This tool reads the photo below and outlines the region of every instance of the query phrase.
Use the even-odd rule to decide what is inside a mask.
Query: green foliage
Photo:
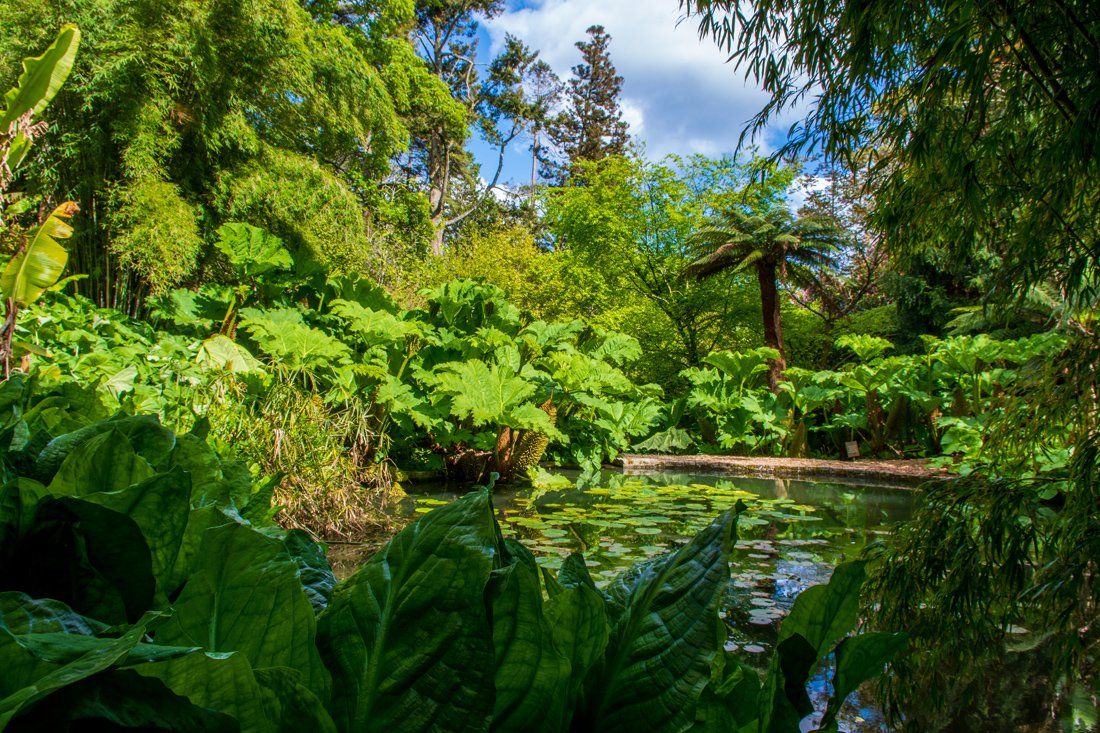
[[[867,362],[883,354],[893,346],[889,340],[879,337],[862,334],[847,334],[838,338],[835,343],[837,347],[850,349],[861,362]]]
[[[1098,52],[1094,7],[1083,0],[1043,4],[963,2],[854,7],[844,3],[798,4],[783,0],[760,2],[685,0],[681,6],[697,14],[701,33],[712,37],[745,72],[763,86],[770,98],[749,126],[760,131],[810,95],[817,95],[805,119],[793,129],[776,156],[784,158],[811,151],[854,168],[869,168],[868,185],[874,200],[872,219],[896,254],[914,254],[928,265],[980,262],[987,300],[1006,304],[1035,285],[1054,284],[1067,300],[1084,306],[1095,303],[1097,170],[1100,154],[1091,120],[1100,98],[1094,81]]]
[[[300,273],[309,274],[318,270],[339,274],[359,271],[367,265],[367,239],[360,203],[354,194],[337,176],[308,156],[282,151],[271,151],[259,160],[225,176],[219,190],[225,218],[229,220],[259,222],[290,245]]]
[[[161,180],[141,180],[123,190],[118,196],[118,205],[114,213],[115,223],[122,234],[111,243],[110,251],[117,256],[120,264],[136,273],[147,284],[151,294],[157,295],[172,287],[180,285],[194,270],[203,245],[198,223],[201,212],[181,196],[177,188],[171,184]]]
[[[13,174],[27,155],[35,137],[42,133],[34,119],[54,98],[71,72],[81,37],[80,31],[75,25],[65,24],[53,42],[40,56],[23,59],[22,72],[15,85],[4,94],[4,109],[0,117],[0,165],[3,171],[0,175],[0,196],[4,194]],[[7,219],[6,206],[0,212]],[[0,205],[7,203],[0,198]]]
[[[213,439],[265,472],[290,475],[278,498],[287,509],[285,521],[307,525],[323,533],[344,534],[362,525],[384,493],[363,491],[361,483],[384,488],[392,481],[392,465],[427,447],[438,453],[457,476],[475,479],[494,470],[508,480],[522,478],[545,445],[552,460],[582,465],[589,474],[649,433],[659,414],[656,388],[635,386],[622,369],[641,353],[636,340],[572,322],[547,323],[522,314],[497,289],[467,281],[453,281],[428,294],[428,309],[403,312],[382,289],[354,279],[331,281],[320,294],[302,285],[286,287],[276,269],[248,277],[244,283],[168,293],[159,303],[161,331],[80,300],[56,297],[36,314],[20,353],[36,352],[32,370],[48,385],[78,378],[97,392],[102,409],[157,410],[169,423],[186,429],[199,415],[210,418]],[[240,268],[253,268],[280,256],[267,234],[242,228],[250,238],[231,245]],[[272,257],[255,255],[269,246]]]
[[[596,589],[579,554],[568,559],[556,577],[541,575],[531,553],[501,534],[488,490],[474,491],[405,528],[349,579],[336,583],[319,547],[299,533],[285,531],[263,518],[271,495],[194,435],[177,435],[147,416],[87,422],[80,404],[57,392],[38,394],[18,376],[3,386],[7,413],[0,457],[6,476],[0,495],[0,653],[0,726],[14,730],[127,721],[172,729],[273,731],[290,730],[637,730],[674,731],[734,716],[749,723],[776,706],[771,695],[704,697],[715,684],[724,692],[717,608],[728,583],[738,508],[726,512],[681,548],[623,572],[604,593]],[[830,583],[796,602],[784,638],[810,639],[824,651],[852,630],[847,611],[858,594],[863,566],[841,566]],[[882,668],[890,657],[874,636],[841,640],[836,684],[843,692]],[[42,404],[51,404],[82,424],[73,432],[61,432],[42,419]]]
[[[74,204],[66,203],[56,208],[42,223],[28,239],[24,248],[11,259],[0,277],[0,290],[5,301],[9,299],[19,306],[28,306],[39,298],[45,290],[57,283],[68,261],[68,253],[58,240],[68,239],[72,233],[72,228],[67,221],[74,213]]]
[[[38,57],[28,58],[23,61],[23,70],[16,83],[4,96],[5,106],[4,113],[0,117],[0,127],[6,131],[10,125],[29,113],[33,115],[41,112],[57,94],[72,69],[81,36],[80,31],[76,26],[70,24],[62,27],[55,41]]]
[[[600,326],[626,332],[652,345],[640,364],[645,379],[679,389],[678,371],[697,365],[708,352],[757,342],[758,326],[746,335],[744,323],[758,321],[759,305],[752,285],[744,277],[729,275],[702,282],[683,277],[683,269],[699,255],[690,235],[721,208],[734,205],[757,207],[775,206],[794,176],[791,170],[760,169],[757,161],[725,157],[715,160],[697,156],[685,159],[671,157],[657,164],[619,156],[577,166],[571,183],[547,193],[546,222],[553,236],[562,270],[562,293],[555,293],[554,300],[573,301],[568,311],[596,321]],[[762,181],[753,183],[754,174],[761,173]]]
[[[247,224],[228,223],[218,229],[219,238],[216,243],[217,248],[226,256],[240,278],[252,278],[277,270],[290,270],[294,263],[289,253],[283,246],[281,240],[265,231]]]
[[[71,191],[85,215],[75,223],[74,266],[87,277],[77,289],[100,304],[140,313],[146,295],[181,285],[190,278],[209,279],[207,258],[219,227],[230,221],[262,226],[281,238],[305,269],[358,272],[386,261],[391,242],[404,236],[392,230],[425,205],[423,193],[386,186],[391,156],[408,146],[411,128],[424,109],[434,108],[465,129],[466,119],[450,104],[446,88],[426,70],[407,37],[413,11],[407,2],[382,3],[358,20],[288,0],[267,0],[241,5],[216,5],[190,0],[180,3],[135,5],[115,0],[83,0],[66,4],[36,0],[4,3],[0,12],[6,20],[0,34],[0,65],[7,80],[14,82],[20,59],[46,48],[61,22],[74,22],[87,32],[69,81],[52,101],[52,124],[39,141],[50,160],[26,170],[26,195],[59,202]]]
[[[717,352],[704,359],[707,366],[683,372],[692,387],[684,402],[686,409],[669,427],[684,424],[703,448],[712,443],[722,450],[750,453],[804,455],[809,450],[827,455],[839,453],[841,442],[854,439],[868,443],[864,452],[944,456],[939,461],[964,474],[995,462],[1014,475],[1056,472],[1064,467],[1071,441],[1055,422],[1044,431],[1049,440],[1040,454],[1016,454],[1020,460],[1010,466],[998,453],[1001,420],[1014,409],[1015,400],[1025,400],[1037,389],[1028,376],[1034,366],[1063,352],[1067,338],[1056,331],[1013,341],[992,340],[987,336],[926,339],[927,353],[889,359],[881,355],[891,344],[883,338],[854,334],[841,335],[835,345],[854,351],[859,360],[834,371],[790,369],[776,394],[767,389],[760,376],[775,351],[764,348],[739,353]],[[674,433],[670,432],[639,449],[663,447]]]

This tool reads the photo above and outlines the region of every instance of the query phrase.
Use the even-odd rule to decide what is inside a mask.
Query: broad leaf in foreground
[[[819,724],[818,731],[836,731],[836,717],[847,696],[864,682],[882,673],[885,666],[907,643],[909,637],[904,633],[871,632],[846,638],[836,647],[836,671],[833,678],[834,692],[829,701],[823,717]]]
[[[136,619],[152,605],[155,587],[150,551],[141,530],[131,517],[89,501],[67,497],[45,499],[30,509],[23,507],[17,528],[0,521],[0,590],[19,590],[35,598],[52,598],[64,602],[77,612],[107,623],[121,623]]]
[[[189,518],[190,477],[180,468],[176,467],[169,472],[157,475],[122,490],[89,494],[83,499],[109,508],[132,519],[142,532],[150,551],[152,571],[159,591],[166,594],[174,590],[173,570],[177,562]]]
[[[678,551],[631,568],[613,582],[607,591],[617,612],[604,662],[589,674],[585,711],[574,728],[589,731],[685,730],[694,722],[697,699],[709,680],[712,658],[721,649],[714,629],[720,599],[729,582],[729,555],[733,545],[737,513],[729,510]]]
[[[211,653],[196,653],[174,660],[134,666],[133,671],[147,677],[158,679],[175,694],[186,698],[195,706],[230,716],[238,721],[240,733],[275,733],[278,729],[265,704],[265,692],[244,655],[240,653],[221,654]]]
[[[328,694],[329,678],[315,645],[316,623],[313,609],[298,579],[298,570],[280,541],[266,536],[247,526],[231,523],[209,529],[204,534],[197,571],[188,581],[175,605],[173,616],[157,634],[157,643],[169,645],[199,645],[209,652],[238,652],[248,660],[253,668],[284,667],[297,671],[302,684],[323,698]]]
[[[567,688],[570,670],[569,660],[558,650],[554,637],[554,629],[544,614],[538,567],[531,553],[517,543],[509,540],[504,542],[510,564],[493,572],[492,590],[493,633],[496,661],[495,685],[496,691],[492,730],[524,732],[545,731],[549,733],[562,730],[567,698],[563,693]]]
[[[118,639],[101,640],[95,647],[64,665],[52,665],[36,658],[18,644],[14,636],[0,628],[0,662],[4,669],[3,681],[0,685],[0,731],[23,709],[49,694],[104,670],[124,659],[141,639],[145,632],[146,620],[132,627]]]
[[[7,131],[8,126],[28,112],[37,113],[42,111],[58,92],[71,71],[81,38],[80,28],[72,24],[65,24],[52,44],[39,56],[24,59],[22,72],[15,85],[4,96],[5,109],[0,116],[0,129]]]
[[[21,731],[131,729],[161,731],[193,731],[205,733],[236,733],[241,729],[236,720],[226,714],[201,708],[171,691],[158,679],[145,677],[131,670],[114,669],[80,681],[50,695],[47,704],[38,705],[18,718],[14,728]]]
[[[581,555],[574,553],[564,562],[557,581],[547,581],[550,596],[545,605],[545,613],[552,630],[556,646],[570,663],[570,679],[562,692],[567,718],[576,709],[585,678],[591,668],[602,658],[608,644],[609,632],[607,613],[604,598],[596,588],[588,573]]]
[[[463,497],[428,514],[396,536],[349,579],[339,585],[320,621],[319,644],[335,682],[330,709],[339,729],[361,731],[436,731],[485,730],[493,710],[493,645],[485,599],[485,587],[492,568],[496,531],[488,492],[483,490]]]
[[[35,231],[24,248],[11,259],[0,277],[0,289],[5,299],[11,299],[19,305],[28,306],[38,299],[47,288],[55,284],[60,277],[68,261],[68,251],[57,241],[71,237],[73,229],[67,220],[78,210],[75,203],[67,202],[57,207]]]
[[[116,430],[109,430],[77,446],[65,459],[48,487],[49,493],[58,496],[82,497],[93,492],[110,492],[123,489],[152,477],[156,473],[149,463],[135,452],[126,436]]]
[[[828,583],[807,588],[798,596],[790,613],[782,623],[761,696],[760,711],[761,715],[760,730],[764,733],[782,733],[797,729],[801,720],[814,709],[806,691],[806,683],[812,671],[821,659],[831,651],[834,645],[854,628],[858,618],[859,594],[866,576],[864,564],[861,560],[837,565]]]

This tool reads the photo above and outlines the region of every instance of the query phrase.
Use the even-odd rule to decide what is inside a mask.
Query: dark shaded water
[[[733,478],[671,473],[626,476],[609,472],[597,486],[581,489],[573,487],[568,474],[553,476],[540,486],[500,491],[494,496],[500,519],[536,556],[540,564],[555,569],[570,552],[582,550],[597,584],[606,584],[627,566],[678,546],[739,500],[749,507],[740,519],[731,582],[721,614],[729,631],[727,647],[755,666],[766,666],[778,626],[800,592],[811,585],[826,582],[836,563],[857,557],[865,546],[888,533],[891,525],[908,517],[916,495],[911,490],[865,484],[777,479]],[[855,693],[842,713],[841,730],[860,731],[886,730],[878,711]],[[424,513],[459,496],[459,491],[436,486],[410,496],[398,509],[410,515]],[[345,546],[332,554],[339,575],[349,573],[365,554]],[[823,670],[810,682],[811,693],[823,704],[828,695],[829,670]]]

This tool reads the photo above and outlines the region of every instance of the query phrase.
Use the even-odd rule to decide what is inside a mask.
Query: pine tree
[[[566,106],[551,128],[551,135],[565,161],[558,173],[561,178],[577,161],[594,161],[625,152],[629,140],[627,123],[623,119],[619,100],[624,78],[617,74],[609,53],[610,36],[601,25],[593,25],[587,29],[588,41],[578,41],[576,46],[582,53],[582,62],[572,68],[573,76],[567,83]]]

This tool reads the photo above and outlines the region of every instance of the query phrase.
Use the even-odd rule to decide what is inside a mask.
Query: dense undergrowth
[[[654,165],[616,155],[576,162],[553,194],[482,212],[444,238],[448,210],[497,200],[487,192],[429,179],[425,190],[382,190],[423,151],[395,163],[413,134],[465,139],[464,108],[407,43],[415,5],[392,2],[369,21],[326,5],[271,2],[266,23],[226,23],[216,3],[189,18],[176,6],[149,4],[96,31],[76,95],[61,95],[56,126],[39,115],[72,71],[81,31],[67,24],[41,56],[27,58],[0,116],[0,246],[13,255],[0,278],[5,317],[0,333],[3,480],[0,507],[0,726],[26,730],[137,727],[176,730],[796,730],[807,708],[807,673],[832,654],[835,696],[818,725],[829,730],[838,700],[898,652],[881,694],[894,724],[915,731],[1097,725],[1097,442],[1093,175],[1072,176],[1051,205],[1046,171],[1096,162],[1075,131],[1048,151],[1033,124],[1056,131],[1011,84],[1012,61],[978,64],[1010,75],[983,81],[940,55],[1018,46],[1012,37],[953,45],[934,39],[926,72],[952,68],[973,92],[967,105],[953,97],[929,139],[999,118],[1024,136],[919,162],[940,146],[897,141],[841,157],[882,159],[892,178],[880,190],[809,200],[805,221],[831,217],[829,245],[808,272],[791,269],[816,241],[786,210],[794,168],[727,157]],[[551,577],[497,527],[488,491],[476,492],[421,519],[340,585],[313,536],[361,535],[386,522],[384,505],[405,474],[424,471],[472,482],[522,480],[542,462],[580,466],[583,482],[627,449],[837,457],[854,441],[864,456],[926,456],[965,475],[927,488],[911,522],[796,602],[763,682],[723,650],[714,608],[726,582],[736,508],[683,547],[631,569],[600,591],[576,555]],[[812,19],[794,46],[855,20],[919,36],[919,28],[840,5],[796,8],[795,18],[844,10],[844,18]],[[41,7],[19,6],[1,50],[13,59],[44,38]],[[1036,188],[1004,186],[1001,155],[1018,171],[1032,150],[1042,150]],[[971,38],[975,3],[928,10],[934,25],[970,17],[950,37]],[[692,241],[717,214],[734,223],[714,253]],[[49,6],[91,21],[116,16],[114,2]],[[527,243],[523,272],[497,273],[515,232]],[[716,256],[733,269],[705,286],[683,276]],[[512,291],[451,277],[450,266],[469,255],[467,271],[516,285]],[[1003,334],[921,339],[927,325],[941,335],[959,304],[961,328]],[[798,350],[781,338],[781,319],[815,332]],[[881,111],[901,101],[904,134],[925,110],[898,93]],[[438,261],[423,269],[403,262],[429,237]],[[767,350],[746,316],[760,296]],[[771,39],[767,24],[735,14],[758,31],[720,37]],[[1041,19],[1033,28],[1062,41],[1065,25]],[[63,293],[76,287],[130,315]],[[878,91],[877,78],[826,87]],[[908,93],[945,93],[953,84],[920,84]],[[62,283],[71,237],[77,275]],[[426,109],[443,110],[454,124],[417,118]],[[501,108],[478,121],[498,136]],[[766,67],[794,70],[815,52]],[[917,152],[917,162],[890,160],[890,150]],[[859,617],[877,631],[847,637]],[[463,237],[482,234],[486,246],[461,248]],[[710,16],[724,3],[685,3]],[[831,129],[834,144],[855,129],[846,123]],[[594,322],[644,335],[648,346]],[[517,285],[551,271],[554,284]],[[769,213],[784,226],[751,228]],[[209,53],[247,63],[205,63]],[[414,292],[422,274],[438,285]]]
[[[263,474],[286,473],[289,479],[277,496],[287,520],[325,535],[358,533],[377,520],[388,489],[403,471],[434,471],[459,480],[478,481],[495,472],[505,481],[521,480],[541,462],[580,466],[587,477],[625,450],[838,457],[847,441],[856,441],[864,455],[938,457],[964,474],[992,459],[991,434],[1011,405],[1027,397],[1034,364],[1065,349],[1066,339],[1053,332],[1016,340],[996,340],[984,336],[929,340],[926,354],[887,357],[887,341],[852,335],[838,340],[855,358],[836,370],[789,369],[777,393],[766,388],[767,348],[740,353],[717,352],[684,373],[691,390],[678,398],[630,380],[629,369],[641,350],[636,340],[574,322],[537,321],[511,305],[496,287],[455,280],[425,294],[426,307],[403,311],[380,288],[349,279],[276,297],[226,295],[224,287],[174,292],[158,306],[152,326],[59,293],[23,314],[14,346],[38,380],[47,385],[73,380],[96,387],[95,411],[157,412],[168,424],[185,431],[200,416],[211,423],[211,441]],[[1014,476],[1064,471],[1073,436],[1069,432],[1020,457]]]
[[[375,730],[380,731],[544,730],[793,731],[811,710],[804,683],[826,656],[835,655],[835,692],[819,723],[822,730],[835,729],[835,716],[847,693],[878,672],[905,641],[904,634],[870,633],[852,636],[865,572],[862,562],[840,565],[829,584],[804,592],[781,628],[777,649],[765,680],[723,650],[725,628],[717,613],[730,576],[729,560],[740,506],[733,507],[683,547],[627,570],[602,591],[595,586],[580,555],[570,556],[556,577],[540,570],[525,547],[502,536],[486,489],[427,514],[397,536],[347,580],[337,584],[321,547],[300,531],[283,529],[272,521],[275,480],[254,482],[242,463],[220,459],[198,430],[180,436],[144,414],[91,420],[75,387],[44,391],[20,377],[0,389],[3,410],[0,562],[0,730],[77,730],[91,725],[197,731]]]

